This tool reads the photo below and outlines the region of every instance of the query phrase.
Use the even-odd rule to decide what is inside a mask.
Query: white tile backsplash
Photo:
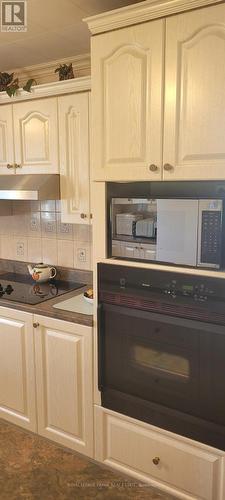
[[[54,265],[58,264],[58,259],[57,242],[56,238],[54,239],[42,238],[42,254],[43,262],[47,264],[51,264]]]
[[[28,241],[26,237],[13,236],[13,253],[15,256],[16,260],[21,261],[27,261],[28,259]]]
[[[61,220],[61,214],[59,213],[58,212],[56,216],[57,220],[57,234],[58,238],[66,240],[73,240],[73,225],[68,223],[63,223]]]
[[[56,225],[56,213],[54,212],[41,212],[41,224],[42,236],[48,238],[56,238],[56,234],[57,230]]]
[[[70,267],[74,267],[88,270],[92,268],[92,227],[80,224],[66,224],[61,222],[61,205],[60,201],[46,201],[42,202],[32,201],[20,201],[12,202],[0,200],[0,258],[36,262],[42,261],[57,266]],[[80,249],[85,251],[85,261],[79,260],[79,255]]]
[[[81,241],[75,241],[74,244],[74,267],[80,269],[86,269],[91,270],[91,260],[92,262],[91,255],[91,246],[89,242]],[[85,258],[81,257],[81,253],[85,253]]]
[[[16,256],[14,254],[14,243],[13,236],[9,236],[3,235],[1,237],[1,258],[6,259],[11,259],[15,258],[16,260]]]
[[[74,259],[74,246],[73,241],[69,241],[61,240],[57,239],[58,255],[58,265],[61,266],[69,267],[73,267]]]
[[[56,201],[54,200],[45,200],[47,201],[42,201],[41,204],[41,211],[44,212],[56,212]]]
[[[28,261],[30,262],[39,263],[37,262],[42,262],[42,242],[41,238],[37,238],[29,237],[28,240]]]
[[[30,237],[34,237],[36,238],[41,237],[41,212],[31,212],[28,216],[28,234]]]
[[[76,224],[77,225],[73,225],[74,236],[74,240],[77,241],[90,242],[91,240],[92,235],[91,233],[92,227],[88,225]]]

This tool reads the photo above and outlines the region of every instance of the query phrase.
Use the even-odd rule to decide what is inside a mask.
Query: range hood
[[[24,175],[0,175],[0,200],[43,200],[60,199],[60,176],[57,174],[37,174],[39,175],[34,174]]]

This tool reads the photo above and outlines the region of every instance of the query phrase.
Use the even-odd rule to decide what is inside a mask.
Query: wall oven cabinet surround
[[[225,5],[221,4],[169,17],[163,20],[153,20],[98,35],[92,38],[92,73],[93,93],[92,116],[93,129],[92,152],[93,176],[95,180],[126,180],[225,179],[225,144],[224,140],[225,114],[220,112],[225,108],[225,72],[223,62],[225,58]]]
[[[95,425],[96,443],[95,458],[107,465],[113,467],[122,473],[130,474],[138,481],[142,481],[160,489],[168,494],[183,500],[224,500],[224,494],[222,490],[223,454],[218,451],[203,445],[200,446],[188,439],[181,438],[165,431],[160,431],[151,425],[145,424],[115,412],[96,406],[95,411]]]
[[[90,183],[89,160],[89,102],[90,94],[85,92],[59,97],[58,101],[59,111],[59,126],[60,148],[60,170],[61,188],[62,210],[62,221],[68,223],[79,223],[86,224],[90,223]]]
[[[48,98],[50,99],[33,100],[26,102],[22,102],[11,105],[2,105],[0,109],[0,144],[2,145],[0,155],[0,173],[5,175],[13,173],[32,174],[58,173],[58,128],[57,105],[57,98]]]
[[[99,327],[98,336],[99,358],[99,386],[102,396],[102,406],[210,445],[225,451],[225,407],[223,395],[223,382],[225,375],[224,361],[225,347],[224,280],[205,278],[172,273],[104,264],[98,265],[99,294]]]

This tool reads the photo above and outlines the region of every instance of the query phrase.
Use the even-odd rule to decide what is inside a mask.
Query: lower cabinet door
[[[59,443],[89,456],[93,456],[93,419],[92,358],[92,328],[85,326],[54,319],[35,315],[34,322],[37,326],[35,336],[36,373],[37,389],[38,423],[38,433]]]
[[[176,437],[167,432],[157,430],[152,426],[100,407],[95,406],[95,458],[99,461],[146,482],[182,499],[189,500],[224,500],[222,489],[222,471],[223,453],[208,447],[183,438]]]
[[[35,386],[34,351],[32,318],[31,314],[7,308],[0,307],[0,417],[13,423],[32,431],[36,431],[36,417]]]

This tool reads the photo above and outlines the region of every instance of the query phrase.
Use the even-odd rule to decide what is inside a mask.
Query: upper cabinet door
[[[164,21],[158,20],[97,36],[92,38],[92,154],[93,179],[98,180],[159,180],[161,176],[162,144],[162,104],[164,29]]]
[[[54,173],[58,173],[58,131],[57,108],[57,98],[48,98],[50,99],[32,100],[28,102],[21,102],[13,106],[14,126],[15,156],[15,162],[23,167],[17,169],[17,172],[22,174],[33,173],[37,174]]]
[[[60,173],[62,208],[62,221],[66,223],[90,223],[90,189],[89,154],[89,92],[72,94],[58,98],[59,107],[60,166]]]
[[[225,179],[225,4],[216,6],[171,17],[166,22],[166,73],[164,144],[164,180],[187,179]]]
[[[0,109],[0,174],[10,173],[12,171],[9,169],[7,169],[7,165],[13,165],[14,161],[14,154],[13,133],[12,110],[12,105],[2,105]]]

